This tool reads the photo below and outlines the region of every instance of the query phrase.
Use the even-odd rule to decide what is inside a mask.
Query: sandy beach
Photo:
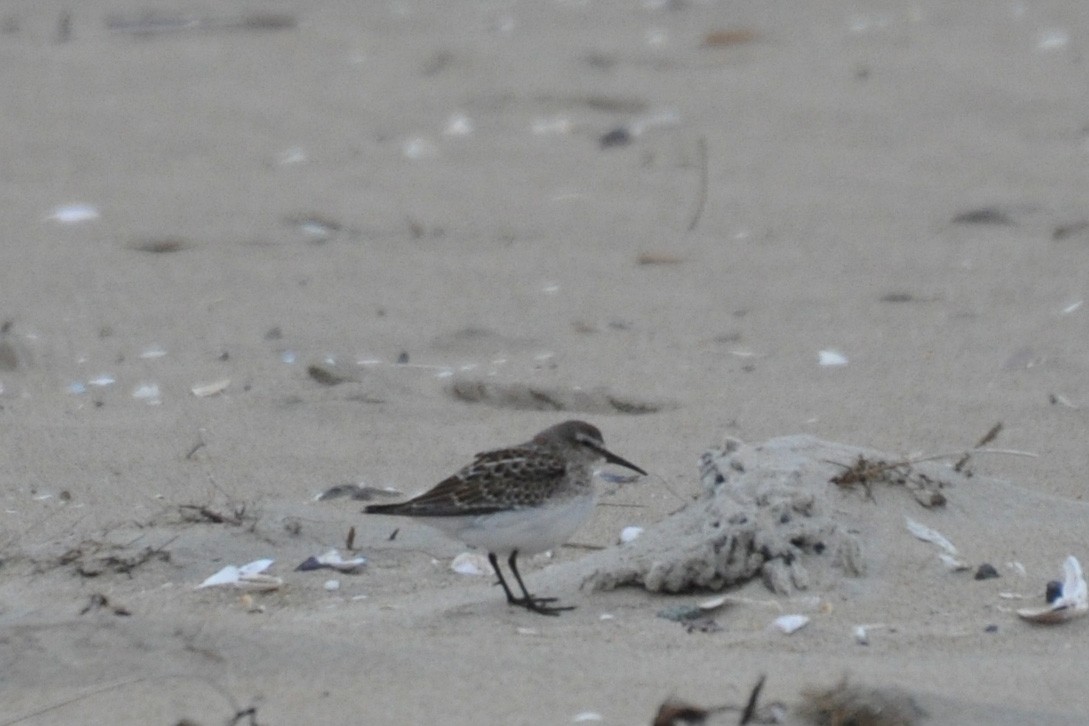
[[[1089,446],[1089,102],[1084,91],[1089,7],[1082,3],[575,1],[216,3],[185,0],[38,1],[1,7],[0,202],[6,233],[0,257],[0,724],[651,724],[663,700],[742,707],[762,674],[761,704],[783,703],[784,723],[803,723],[803,692],[847,683],[904,694],[931,724],[1084,724],[1089,618],[1044,627],[1019,620],[1014,609],[1039,605],[1070,554],[1089,565]],[[633,584],[601,590],[599,576],[707,500],[700,457],[736,439],[759,475],[761,443],[797,435],[863,449],[891,463],[948,454],[912,471],[942,482],[942,504],[924,507],[902,482],[822,488],[812,505],[824,524],[861,541],[859,572],[830,568],[814,553],[809,584],[774,593],[761,575],[724,589],[733,600],[698,628],[659,615],[721,594],[708,588],[668,594]],[[420,493],[470,461],[476,452],[517,443],[566,418],[593,422],[610,449],[651,473],[633,484],[602,481],[599,507],[567,547],[523,561],[528,586],[578,608],[551,619],[508,606],[490,578],[451,570],[464,546],[421,524],[362,514],[363,501],[317,498],[338,484]],[[197,586],[220,569],[268,558],[282,584],[271,592]],[[953,572],[904,525],[909,517],[949,537],[969,569]],[[332,549],[367,560],[358,572],[296,571],[297,564]],[[771,625],[780,614],[807,615],[808,625],[788,636]],[[950,467],[999,423],[999,432],[969,458],[968,477]],[[816,466],[821,476],[850,466],[853,449],[834,449],[848,459]],[[639,540],[617,545],[627,526],[645,528]],[[984,562],[1000,576],[973,579]]]

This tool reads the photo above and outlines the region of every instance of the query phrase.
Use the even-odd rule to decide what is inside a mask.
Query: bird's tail
[[[395,503],[391,504],[374,504],[366,506],[363,511],[366,513],[382,514],[387,513],[393,514],[398,513],[398,507],[400,507],[400,503]]]

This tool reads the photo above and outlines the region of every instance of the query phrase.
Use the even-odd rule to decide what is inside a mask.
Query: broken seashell
[[[915,521],[910,518],[906,517],[906,525],[910,533],[920,540],[930,542],[937,545],[947,553],[954,556],[958,554],[956,547],[945,537],[938,532]]]
[[[907,528],[912,535],[921,540],[937,545],[943,552],[939,553],[939,558],[946,567],[953,571],[959,571],[970,569],[969,565],[958,557],[957,548],[942,534],[908,517],[905,517]]]
[[[242,566],[228,565],[202,582],[196,589],[215,586],[231,585],[241,589],[258,591],[273,590],[277,589],[283,585],[283,579],[262,573],[274,563],[273,559],[260,559]]]
[[[85,203],[74,203],[56,207],[48,218],[55,221],[66,224],[74,224],[98,219],[100,215],[98,210],[94,205]]]
[[[455,557],[451,564],[451,568],[455,573],[466,575],[485,576],[491,572],[490,564],[486,557],[477,553],[468,552],[464,552]]]
[[[819,351],[819,364],[822,366],[842,366],[847,365],[848,361],[847,357],[841,353],[835,350],[828,349]]]
[[[362,556],[344,560],[337,549],[332,549],[317,557],[311,556],[297,567],[295,571],[309,571],[326,568],[349,574],[357,573],[366,563],[366,558]]]
[[[771,625],[784,634],[792,634],[804,627],[809,623],[810,619],[808,616],[797,614],[785,615],[776,618]]]
[[[725,595],[719,595],[721,596],[712,597],[697,604],[697,606],[700,610],[709,611],[718,609],[729,602],[733,602],[733,599]]]
[[[194,385],[191,389],[192,394],[200,398],[213,396],[221,393],[225,391],[231,383],[230,379],[225,379],[211,383]]]
[[[1044,624],[1055,624],[1085,615],[1089,610],[1089,589],[1083,576],[1080,564],[1074,556],[1068,556],[1063,564],[1064,577],[1060,591],[1057,596],[1046,608],[1024,608],[1016,611],[1021,618],[1032,622]]]

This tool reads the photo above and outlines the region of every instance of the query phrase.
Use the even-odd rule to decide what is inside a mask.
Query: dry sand
[[[1084,723],[1087,620],[1035,628],[1000,610],[1000,590],[1038,596],[1069,553],[1089,562],[1089,517],[1084,498],[1089,378],[1089,275],[1085,3],[899,2],[278,2],[262,8],[296,17],[295,28],[200,27],[139,37],[107,27],[107,19],[139,20],[143,11],[231,20],[254,3],[42,0],[0,7],[2,218],[0,317],[13,323],[0,346],[0,724],[225,722],[251,706],[260,724],[339,723],[564,724],[590,711],[607,724],[646,724],[668,695],[703,704],[742,703],[761,672],[769,676],[763,699],[795,703],[802,688],[849,680],[911,692],[939,723]],[[410,522],[389,542],[390,519],[362,517],[359,502],[313,500],[324,488],[351,481],[418,492],[484,449],[515,442],[571,416],[598,424],[609,447],[655,474],[606,498],[575,544],[611,547],[623,525],[652,526],[700,491],[697,457],[728,435],[752,442],[797,432],[899,454],[959,450],[1002,421],[998,445],[1038,455],[975,457],[976,481],[955,488],[943,513],[926,512],[906,496],[879,496],[871,575],[802,594],[822,601],[809,626],[789,637],[770,631],[759,605],[722,613],[719,633],[688,633],[656,612],[704,597],[579,589],[585,546],[526,563],[531,587],[579,606],[556,620],[508,608],[488,579],[453,574],[448,562],[462,547]],[[551,397],[580,386],[596,404],[562,412],[466,402],[449,395],[440,371],[463,368],[470,382],[534,387]],[[907,536],[901,516],[916,512],[1003,578],[979,583],[937,568],[932,548]],[[244,607],[237,592],[193,587],[222,566],[270,556],[287,586]],[[293,573],[295,563],[343,542],[350,526],[369,567],[326,592],[327,573]],[[98,218],[70,225],[52,217],[59,206],[93,204]],[[892,622],[897,628],[856,645],[854,624]],[[353,380],[326,387],[306,373],[315,362]],[[601,135],[621,127],[637,132],[629,144],[602,148]],[[754,581],[737,594],[794,607]],[[198,399],[190,387],[230,379],[225,393]],[[845,366],[819,366],[821,349],[846,355]],[[157,400],[132,396],[154,383]]]

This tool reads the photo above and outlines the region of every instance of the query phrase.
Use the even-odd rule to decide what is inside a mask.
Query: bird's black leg
[[[515,598],[507,584],[499,566],[496,555],[492,552],[488,552],[488,559],[497,575],[499,583],[504,590],[508,603],[521,605],[524,602]]]
[[[510,554],[508,564],[514,576],[524,595],[522,599],[508,602],[521,605],[531,611],[541,614],[557,616],[561,611],[573,610],[575,606],[551,606],[544,603],[554,602],[557,598],[547,597],[534,597],[528,591],[518,571],[516,564],[517,549]]]

